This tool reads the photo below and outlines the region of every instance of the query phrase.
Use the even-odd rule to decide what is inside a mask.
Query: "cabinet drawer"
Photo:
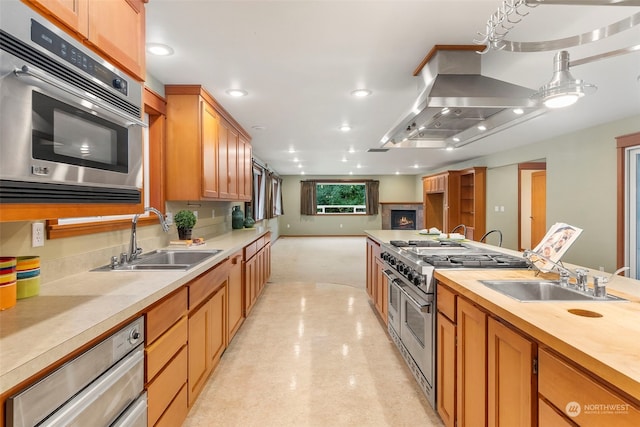
[[[538,425],[541,426],[568,427],[573,427],[576,425],[571,422],[564,416],[557,412],[556,408],[549,404],[543,399],[538,399]]]
[[[257,243],[255,240],[254,242],[244,247],[244,259],[247,260],[254,256],[257,251]]]
[[[152,344],[148,346],[145,350],[147,365],[146,378],[149,383],[167,363],[187,342],[187,320],[186,315],[164,334]]]
[[[218,264],[208,271],[187,284],[189,291],[189,308],[190,310],[196,307],[215,291],[219,285],[224,283],[227,277],[230,264],[229,259],[226,260]]]
[[[571,405],[581,411],[570,418],[581,426],[597,426],[614,425],[618,427],[623,426],[640,426],[640,409],[629,404],[620,397],[597,382],[555,356],[540,348],[539,353],[539,393],[564,413],[567,414],[566,409],[569,403],[576,403]]]
[[[157,422],[154,427],[170,427],[181,426],[186,418],[188,413],[187,398],[187,386],[185,384],[171,403],[165,412]]]
[[[179,319],[187,312],[187,288],[181,288],[180,290],[157,305],[146,313],[146,332],[145,337],[147,345],[152,343],[173,325]]]
[[[154,425],[167,408],[174,398],[187,382],[187,348],[183,347],[179,353],[153,381],[147,386],[148,398],[148,425]]]
[[[455,323],[456,321],[456,295],[451,291],[447,288],[438,283],[437,286],[437,307],[438,311]]]

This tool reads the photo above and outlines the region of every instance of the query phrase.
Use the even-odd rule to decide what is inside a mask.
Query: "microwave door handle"
[[[57,80],[39,71],[25,65],[20,69],[14,70],[14,74],[19,77],[31,77],[50,85],[58,89],[66,92],[74,96],[91,103],[97,105],[101,108],[127,121],[129,125],[137,125],[143,127],[149,127],[146,123],[135,117],[125,113],[117,109],[97,98],[88,98],[84,92],[65,83]]]

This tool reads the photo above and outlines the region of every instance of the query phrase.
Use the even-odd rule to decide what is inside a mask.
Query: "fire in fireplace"
[[[391,230],[416,230],[416,210],[391,210]]]

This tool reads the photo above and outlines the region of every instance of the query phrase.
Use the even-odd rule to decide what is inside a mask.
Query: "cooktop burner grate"
[[[470,254],[468,255],[429,255],[420,257],[424,262],[439,268],[528,268],[528,263],[524,258],[520,258],[507,255],[477,254]]]

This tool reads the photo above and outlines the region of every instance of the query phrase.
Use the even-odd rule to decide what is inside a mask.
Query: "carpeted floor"
[[[369,302],[365,287],[365,238],[319,238],[281,238],[272,244],[272,275],[253,309],[223,355],[219,364],[192,408],[183,427],[352,427],[379,427],[412,426],[441,427],[442,423],[425,398]]]

